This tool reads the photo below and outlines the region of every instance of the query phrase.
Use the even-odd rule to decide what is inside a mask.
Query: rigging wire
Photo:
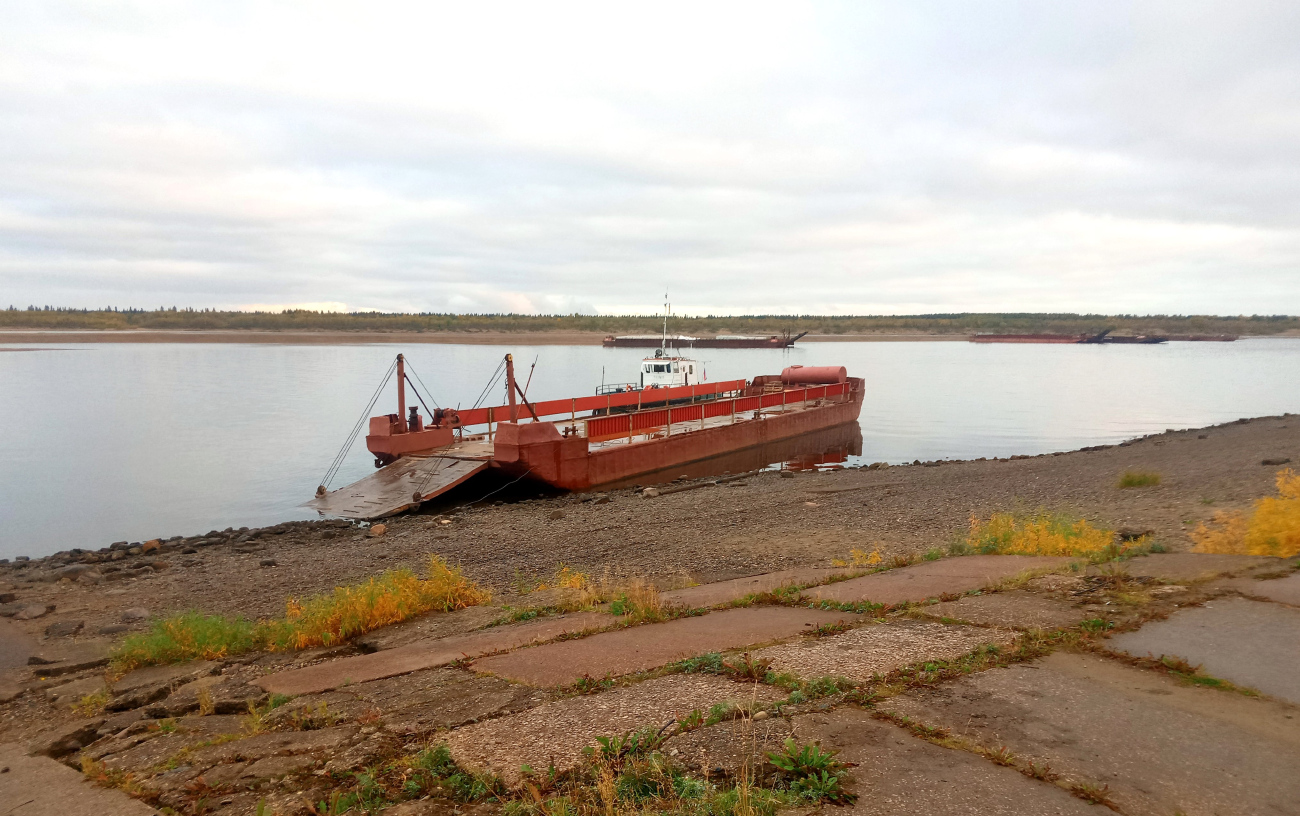
[[[369,401],[338,453],[335,457],[322,480],[320,486],[326,488],[337,473],[346,457],[358,434],[364,425],[380,395],[395,371],[397,363],[395,357],[382,380]]]
[[[505,369],[505,360],[503,358],[493,375],[473,405],[471,410],[478,408],[491,389],[502,375]]]
[[[430,400],[434,403],[435,407],[441,407],[433,396],[432,391],[423,382],[421,377],[411,364],[409,358],[406,362],[406,367],[408,371],[415,374],[417,380],[424,389]],[[426,412],[429,407],[425,404]],[[414,383],[412,383],[412,388],[414,389]],[[421,400],[422,404],[423,400]],[[418,397],[418,390],[417,395]]]

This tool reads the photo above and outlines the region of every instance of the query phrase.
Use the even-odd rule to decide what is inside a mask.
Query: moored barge
[[[530,402],[516,380],[512,355],[505,356],[506,404],[465,410],[434,409],[427,424],[417,405],[407,409],[407,379],[404,356],[398,355],[393,370],[397,376],[397,413],[370,417],[366,442],[379,470],[351,485],[330,492],[323,483],[309,505],[324,514],[357,519],[379,518],[412,508],[489,469],[566,490],[585,490],[795,437],[856,422],[863,404],[864,379],[848,377],[844,366],[786,367],[781,374],[711,383],[691,382],[685,370],[678,375],[674,366],[660,376],[679,376],[682,386],[632,385],[592,396]],[[659,356],[646,359],[647,366],[663,365]]]
[[[716,349],[789,348],[808,333],[806,331],[793,336],[787,332],[781,335],[759,336],[731,335],[719,335],[711,337],[694,337],[682,335],[664,338],[659,335],[646,335],[606,336],[603,341],[604,346],[610,348],[657,348],[667,339],[679,346],[687,346],[703,349]]]

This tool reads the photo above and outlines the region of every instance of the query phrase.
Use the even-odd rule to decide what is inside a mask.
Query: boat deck
[[[608,439],[600,439],[589,442],[589,452],[595,452],[612,448],[649,442],[671,436],[684,435],[712,428],[762,419],[760,415],[775,415],[785,413],[795,413],[819,407],[820,402],[807,402],[749,411],[732,415],[728,414],[700,419],[692,419],[684,421],[672,421],[671,426],[661,425],[632,431],[631,435]],[[579,434],[585,435],[585,426],[580,419],[577,424]]]
[[[610,411],[611,397],[595,399],[606,404],[600,414],[576,417],[577,400],[554,403],[571,416],[551,421],[560,433],[586,439],[588,454],[624,449],[671,438],[688,437],[697,432],[733,425],[761,422],[764,418],[810,412],[829,405],[843,404],[850,396],[848,383],[782,389],[726,399],[709,399],[722,389],[699,395],[703,401],[694,402],[693,389],[665,389],[658,407],[619,413]],[[491,466],[495,454],[493,410],[485,412],[487,433],[466,434],[449,446],[421,454],[407,455],[348,486],[325,494],[304,504],[326,515],[357,519],[376,519],[402,512],[453,488]],[[692,399],[691,403],[672,405],[675,390]],[[539,411],[542,417],[562,411]]]
[[[348,486],[316,498],[304,504],[326,515],[354,519],[372,519],[386,517],[411,508],[460,484],[489,466],[487,458],[454,458],[450,456],[406,456]]]

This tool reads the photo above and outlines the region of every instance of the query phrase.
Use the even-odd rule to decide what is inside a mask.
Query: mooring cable
[[[329,467],[319,487],[327,489],[329,484],[337,473],[346,457],[357,436],[386,385],[396,369],[396,359],[394,359],[363,412]]]

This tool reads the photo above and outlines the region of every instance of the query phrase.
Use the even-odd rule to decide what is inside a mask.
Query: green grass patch
[[[1159,485],[1161,481],[1161,476],[1159,473],[1144,471],[1128,470],[1123,473],[1118,482],[1117,486],[1122,489],[1152,486]]]

